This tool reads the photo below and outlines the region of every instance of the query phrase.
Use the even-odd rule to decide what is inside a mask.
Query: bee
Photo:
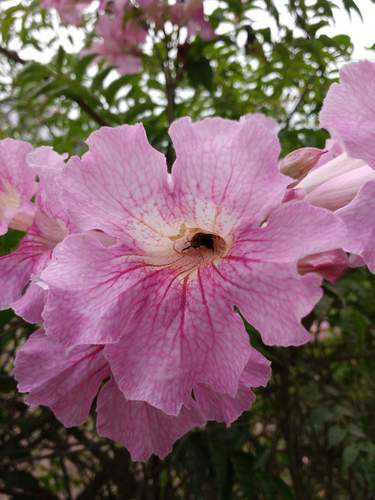
[[[201,248],[203,247],[208,249],[214,251],[215,247],[215,239],[218,238],[214,235],[215,234],[198,232],[193,236],[189,242],[189,245],[182,250],[185,251],[189,249],[190,248]]]

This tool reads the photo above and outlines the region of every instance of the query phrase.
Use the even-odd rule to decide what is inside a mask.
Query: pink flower
[[[131,19],[124,22],[124,18],[125,8],[122,1],[111,6],[111,13],[100,14],[96,27],[96,34],[103,40],[95,43],[89,50],[105,58],[118,69],[120,73],[127,74],[131,74],[138,73],[141,69],[141,54],[140,45],[144,43],[147,33],[137,19]]]
[[[189,406],[183,406],[178,416],[168,415],[144,402],[127,400],[112,377],[101,387],[103,382],[111,376],[110,367],[104,355],[103,345],[77,346],[68,350],[40,330],[33,334],[18,352],[15,364],[15,375],[18,381],[18,387],[21,392],[28,392],[27,403],[31,405],[47,405],[64,425],[68,427],[82,424],[87,418],[94,400],[97,396],[97,429],[99,434],[124,444],[129,450],[134,460],[147,460],[153,452],[163,458],[170,452],[173,444],[177,439],[194,427],[203,425],[207,420],[223,421],[229,424],[253,403],[255,396],[249,388],[267,384],[270,374],[269,362],[252,349],[250,362],[242,374],[240,385],[237,395],[233,398],[215,394],[207,386],[199,385],[194,388],[195,399],[191,399]]]
[[[325,163],[312,170],[301,180],[295,185],[295,189],[299,192],[299,197],[314,205],[326,208],[330,210],[336,210],[350,203],[363,185],[370,181],[375,180],[375,170],[366,164],[363,160],[350,157],[345,152]]]
[[[321,156],[325,154],[326,150],[310,147],[305,147],[293,151],[280,161],[280,171],[284,174],[294,179],[301,180],[311,169],[317,165]]]
[[[27,165],[26,160],[27,155],[31,152],[32,146],[25,142],[12,139],[4,139],[0,141],[0,235],[7,233],[8,227],[23,231],[27,229],[32,222],[34,214],[34,210],[31,200],[36,191],[37,187],[35,180],[35,174],[31,171]]]
[[[363,186],[351,203],[337,211],[337,215],[345,222],[348,230],[348,237],[345,246],[346,250],[361,257],[370,270],[375,274],[375,226],[374,222],[375,204],[375,182],[373,181]]]
[[[347,240],[343,248],[347,251],[359,255],[373,272],[375,272],[375,253],[373,239],[375,228],[372,222],[375,208],[375,132],[375,106],[372,98],[375,92],[375,63],[364,61],[345,66],[340,73],[341,83],[332,85],[325,99],[320,116],[321,125],[329,130],[336,140],[332,148],[337,150],[337,141],[341,141],[345,151],[313,170],[301,181],[296,186],[305,201],[333,210],[347,225]]]
[[[314,272],[319,274],[332,283],[337,281],[350,265],[349,258],[343,250],[334,250],[332,251],[324,252],[308,256],[302,259],[298,263],[298,269],[301,275],[308,273]]]
[[[198,34],[203,40],[212,40],[214,36],[214,31],[207,20],[205,19],[203,5],[203,0],[187,0],[186,2],[178,3],[169,7],[169,16],[174,23],[180,26],[187,26],[188,33],[188,37],[193,37]]]
[[[0,257],[0,285],[1,289],[0,302],[0,308],[5,309],[11,307],[23,318],[32,323],[40,322],[45,299],[45,291],[36,284],[41,271],[49,261],[53,249],[68,233],[68,222],[63,203],[60,197],[59,177],[64,167],[63,157],[61,157],[46,147],[28,154],[28,158],[23,158],[32,166],[24,166],[23,179],[32,179],[38,174],[40,180],[33,210],[35,214],[31,225],[22,239],[17,250],[7,255]],[[28,153],[30,148],[25,148]]]
[[[375,62],[362,61],[344,66],[340,72],[340,83],[331,86],[325,99],[320,116],[320,125],[329,130],[333,137],[343,142],[346,150],[351,157],[361,159],[370,166],[375,167],[375,104],[374,100],[375,88]]]
[[[81,21],[81,16],[86,7],[90,4],[92,0],[42,0],[43,7],[48,8],[55,8],[58,12],[63,21],[69,24],[78,26]]]
[[[297,262],[307,255],[340,248],[344,236],[342,223],[329,211],[300,202],[292,202],[280,206],[289,180],[278,171],[279,144],[275,133],[257,115],[237,122],[220,119],[207,119],[194,124],[188,119],[180,119],[171,126],[171,133],[177,156],[172,175],[167,174],[165,158],[150,146],[141,125],[99,129],[88,138],[89,151],[81,159],[72,158],[62,177],[65,202],[71,216],[82,229],[102,231],[118,241],[106,246],[90,233],[70,235],[54,249],[52,260],[40,277],[49,287],[44,316],[47,335],[68,347],[85,344],[105,345],[103,352],[117,386],[127,400],[143,401],[170,415],[179,415],[184,406],[191,407],[192,391],[201,385],[221,397],[236,397],[242,375],[251,357],[251,347],[241,320],[234,306],[261,332],[264,342],[273,345],[300,345],[311,338],[299,320],[309,313],[321,296],[320,278],[312,273],[301,277],[297,270]]]

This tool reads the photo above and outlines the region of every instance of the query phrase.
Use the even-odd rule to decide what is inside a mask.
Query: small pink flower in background
[[[48,337],[43,330],[36,331],[18,352],[15,364],[15,374],[20,392],[29,392],[26,402],[32,406],[43,404],[49,406],[59,420],[67,427],[82,424],[88,417],[93,401],[97,396],[97,429],[99,434],[126,445],[134,460],[147,460],[153,453],[163,458],[170,452],[173,444],[178,438],[193,428],[204,424],[209,420],[224,421],[229,425],[256,400],[251,388],[266,385],[270,376],[269,362],[253,349],[250,360],[242,375],[237,395],[233,398],[213,393],[205,386],[197,386],[194,390],[195,399],[191,400],[189,406],[183,406],[178,416],[168,415],[144,402],[127,400],[116,384],[111,374],[108,362],[103,354],[103,345],[81,346],[65,349],[62,345]],[[108,381],[101,387],[104,380]]]
[[[127,2],[110,3],[110,12],[104,10],[100,15],[96,27],[96,33],[102,40],[93,44],[89,51],[94,53],[107,59],[109,63],[114,65],[122,74],[131,74],[138,73],[141,69],[141,46],[146,40],[147,32],[138,19],[130,19],[125,22],[124,18],[126,11],[132,8]]]
[[[169,16],[173,22],[179,26],[187,26],[188,33],[188,37],[193,37],[198,34],[203,40],[212,40],[214,37],[214,32],[208,21],[206,20],[204,15],[203,0],[188,0],[185,2],[178,2],[175,4],[169,6]]]
[[[29,168],[26,161],[26,157],[32,151],[32,146],[25,142],[12,139],[4,139],[0,141],[0,235],[4,235],[11,228],[23,231],[27,229],[32,223],[34,215],[34,208],[31,200],[37,189],[37,185],[35,181],[35,175]]]
[[[40,277],[49,287],[46,306],[43,313],[47,336],[69,348],[76,345],[101,344],[116,385],[126,400],[142,401],[172,416],[178,416],[184,407],[191,408],[193,391],[199,401],[199,388],[203,387],[220,401],[237,396],[245,368],[251,363],[252,349],[235,305],[261,333],[266,344],[297,345],[307,342],[310,337],[299,321],[309,313],[321,296],[320,279],[315,273],[302,276],[297,272],[297,262],[307,255],[340,248],[344,235],[342,223],[330,212],[299,201],[281,205],[289,180],[278,171],[279,144],[276,135],[258,115],[238,122],[219,119],[207,119],[194,124],[188,119],[177,120],[170,129],[177,156],[172,175],[168,175],[164,157],[149,145],[142,126],[103,127],[88,138],[89,151],[81,159],[71,158],[60,182],[64,190],[64,199],[73,220],[85,231],[102,231],[118,241],[107,246],[90,233],[70,235],[54,249],[52,260]]]
[[[11,307],[23,318],[32,323],[40,322],[46,293],[36,282],[42,269],[46,266],[51,256],[52,250],[68,233],[69,222],[60,196],[59,177],[64,167],[63,157],[53,152],[51,148],[40,148],[31,153],[31,145],[24,150],[29,154],[23,158],[25,163],[22,180],[33,179],[38,175],[40,179],[34,190],[38,189],[33,207],[34,218],[21,241],[17,250],[7,255],[0,257],[0,286],[2,290],[0,298],[0,308],[5,309]]]
[[[42,4],[44,8],[55,8],[64,22],[70,24],[78,26],[81,21],[81,16],[83,12],[92,1],[93,0],[42,0]]]

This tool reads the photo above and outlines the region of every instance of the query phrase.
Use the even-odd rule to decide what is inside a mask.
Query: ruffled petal
[[[310,340],[310,335],[301,324],[301,319],[311,311],[322,295],[322,291],[320,287],[321,280],[319,276],[310,274],[303,276],[299,275],[296,268],[296,264],[265,262],[255,261],[247,256],[246,248],[242,248],[242,255],[238,247],[236,257],[229,256],[221,265],[214,268],[221,279],[221,286],[227,291],[229,299],[238,306],[248,322],[259,331],[265,344],[284,346],[304,344]]]
[[[348,231],[347,242],[344,249],[349,252],[359,255],[374,274],[375,270],[375,226],[374,222],[375,204],[375,182],[368,182],[359,192],[350,204],[336,212],[339,217],[343,220],[347,227]]]
[[[323,104],[322,110],[320,114],[320,125],[329,130],[334,137],[342,140],[349,154],[356,158],[360,158],[375,168],[375,105],[373,97],[375,93],[375,63],[368,61],[362,61],[345,65],[340,72],[340,83],[331,85]]]
[[[42,243],[36,242],[26,236],[21,242],[17,250],[7,255],[0,257],[0,286],[1,290],[0,299],[0,309],[5,309],[13,307],[14,303],[20,299],[25,288],[29,283],[33,277],[37,275],[46,264],[49,258],[50,253],[50,249]],[[24,303],[30,299],[32,305],[33,297],[27,294],[24,297]]]
[[[87,141],[89,152],[84,155],[82,159],[72,158],[69,162],[62,183],[64,190],[64,199],[73,221],[79,227],[86,230],[101,230],[114,237],[127,238],[134,231],[138,233],[149,229],[150,221],[145,220],[149,212],[154,213],[169,192],[167,170],[164,156],[149,145],[142,125],[124,126],[114,128],[103,127],[92,134]]]
[[[18,382],[18,388],[20,392],[28,392],[27,401],[28,405],[44,405],[49,407],[63,424],[68,427],[82,424],[88,416],[93,401],[103,379],[109,375],[108,366],[102,354],[101,346],[77,347],[69,351],[65,350],[63,346],[46,335],[43,330],[37,330],[28,340],[17,353],[15,364],[15,376]]]
[[[217,118],[206,119],[193,124],[189,118],[182,118],[173,123],[170,130],[177,158],[172,171],[175,192],[182,212],[193,218],[199,227],[205,227],[207,219],[213,219],[212,210],[216,213],[215,217],[229,215],[232,221],[232,229],[247,223],[260,224],[268,215],[270,211],[280,203],[285,193],[285,188],[290,182],[289,178],[280,174],[278,167],[278,159],[280,148],[276,133],[258,117],[249,116],[239,122]]]
[[[204,420],[196,409],[183,408],[178,416],[170,416],[142,401],[128,401],[111,379],[102,389],[99,394],[97,404],[97,430],[99,435],[107,437],[124,445],[129,451],[133,460],[147,461],[153,453],[162,459],[171,452],[174,442],[191,429],[204,423]]]
[[[42,323],[42,314],[44,306],[46,301],[47,295],[47,291],[36,284],[35,283],[31,283],[26,290],[23,296],[15,302],[12,303],[12,307],[17,315],[21,317],[26,321],[32,324]]]
[[[339,217],[325,209],[314,207],[303,201],[292,201],[284,204],[272,213],[265,226],[258,228],[249,227],[236,239],[236,244],[245,244],[248,257],[256,261],[269,262],[292,262],[311,254],[341,248],[344,244],[346,236],[346,229]],[[235,245],[231,253],[231,258],[235,259],[237,250]]]
[[[210,268],[198,271],[196,278],[178,280],[173,274],[167,279],[162,279],[156,273],[124,295],[122,307],[128,313],[129,319],[124,329],[125,333],[118,344],[108,345],[105,349],[105,355],[109,362],[117,384],[128,399],[137,399],[145,401],[169,414],[177,415],[185,401],[190,398],[191,390],[199,383],[206,384],[214,391],[236,396],[241,375],[250,355],[250,345],[241,320],[234,310],[233,305],[214,281],[216,277]]]

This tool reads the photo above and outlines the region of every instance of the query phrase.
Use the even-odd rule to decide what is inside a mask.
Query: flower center
[[[232,242],[232,237],[226,234],[225,238],[207,228],[191,227],[182,222],[176,232],[166,235],[158,240],[158,245],[149,248],[141,258],[145,264],[151,268],[161,268],[168,269],[181,280],[187,277],[194,279],[199,269],[218,262],[229,253]]]
[[[202,266],[207,265],[223,257],[228,252],[228,244],[221,236],[198,228],[189,228],[183,227],[179,234],[174,238],[172,238],[173,244],[173,250],[175,255],[177,254],[176,266],[172,265],[180,270],[189,270],[191,272]]]
[[[211,233],[201,231],[197,230],[191,237],[186,239],[186,245],[182,248],[182,252],[188,252],[191,248],[193,252],[196,248],[201,254],[205,253],[213,258],[216,257],[220,257],[224,255],[226,250],[226,244],[224,239],[218,235]]]
[[[20,207],[21,203],[20,196],[13,186],[7,183],[5,183],[0,193],[0,214],[3,215],[7,209],[16,209]]]

